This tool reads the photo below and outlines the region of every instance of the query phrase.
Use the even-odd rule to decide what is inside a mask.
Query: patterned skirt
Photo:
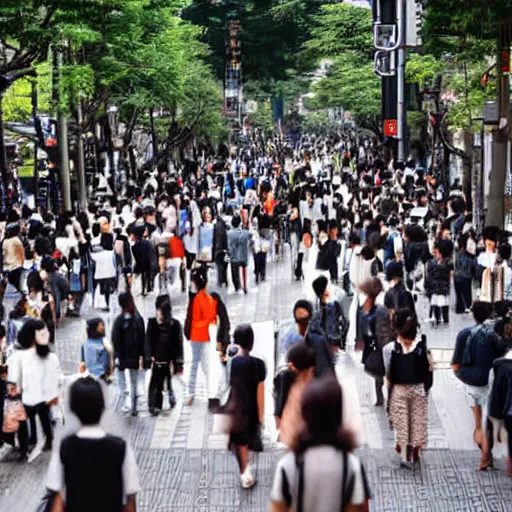
[[[389,412],[390,424],[395,431],[396,441],[404,451],[407,444],[416,447],[424,447],[427,441],[428,433],[428,398],[423,384],[415,384],[413,385],[394,385],[392,389],[391,396],[389,402]]]

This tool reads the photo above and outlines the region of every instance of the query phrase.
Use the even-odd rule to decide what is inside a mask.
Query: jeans
[[[196,384],[199,363],[201,362],[202,369],[206,379],[206,387],[208,391],[208,374],[210,342],[191,342],[192,352],[192,364],[188,387],[189,394],[194,397]]]
[[[161,364],[154,363],[152,368],[151,377],[149,388],[149,407],[150,411],[156,409],[162,410],[164,381],[168,381],[168,389],[169,397],[173,397],[174,395],[172,387],[172,379],[171,375],[170,364],[161,363]]]
[[[231,262],[231,269],[233,284],[236,291],[239,291],[241,287],[240,278],[240,269],[242,273],[242,285],[244,292],[247,288],[247,269],[245,263],[237,263]]]
[[[133,369],[129,369],[130,380],[131,388],[131,411],[136,413],[137,407],[137,400],[138,370]],[[124,401],[127,393],[125,371],[117,369],[117,381],[119,388],[119,392],[122,400],[122,404],[124,405]]]
[[[30,427],[30,432],[29,445],[37,445],[37,435],[36,416],[39,416],[42,426],[44,434],[46,437],[47,442],[51,442],[53,438],[53,432],[50,419],[50,407],[44,402],[31,406],[24,405],[27,415]]]

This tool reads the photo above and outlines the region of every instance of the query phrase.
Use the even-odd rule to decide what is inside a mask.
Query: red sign
[[[502,50],[501,53],[501,69],[502,73],[509,73],[510,71],[510,51],[508,50]]]
[[[389,120],[385,120],[384,123],[384,136],[391,137],[396,136],[397,134],[397,121],[393,119]]]

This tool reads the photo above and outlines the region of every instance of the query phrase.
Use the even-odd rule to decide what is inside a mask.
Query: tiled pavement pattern
[[[511,511],[512,495],[512,482],[499,470],[481,474],[474,470],[479,456],[472,443],[472,416],[459,383],[448,370],[436,370],[429,408],[429,445],[426,451],[423,470],[413,474],[399,467],[385,411],[374,408],[373,381],[363,373],[355,355],[341,355],[338,365],[338,373],[354,412],[352,422],[361,429],[359,453],[365,464],[373,493],[372,510],[380,512],[500,512]],[[253,512],[267,510],[275,464],[282,452],[273,442],[271,428],[265,430],[265,452],[255,456],[254,463],[258,485],[251,491],[240,490],[235,458],[225,450],[226,444],[224,437],[212,435],[212,416],[207,413],[205,388],[200,389],[195,404],[187,409],[180,402],[174,411],[166,411],[157,419],[149,417],[142,402],[139,417],[133,418],[114,412],[114,388],[110,387],[112,403],[103,422],[111,431],[126,436],[136,452],[143,489],[138,498],[138,506],[140,511],[185,512]],[[245,321],[280,321],[290,317],[293,301],[310,293],[307,284],[291,284],[289,262],[270,264],[267,282],[257,287],[253,284],[247,296],[221,292],[227,303],[233,325]],[[34,510],[42,493],[49,454],[42,454],[29,465],[9,461],[9,451],[4,448],[0,450],[0,511],[22,512]],[[76,369],[83,327],[80,321],[66,320],[58,331],[58,351],[64,371],[71,373]],[[451,326],[434,329],[427,325],[425,329],[430,347],[447,350],[452,349],[457,331],[471,320],[452,314]],[[185,297],[173,290],[174,314],[181,319],[185,316]],[[140,310],[146,318],[152,314],[154,297],[138,298]],[[183,393],[183,384],[175,379],[175,390],[180,398]],[[73,420],[69,418],[61,432],[73,428]],[[420,298],[419,306],[422,313],[427,311]],[[97,314],[89,308],[86,317]],[[190,362],[190,351],[187,347],[186,358]],[[141,375],[141,393],[145,383]],[[106,320],[111,323],[114,312]],[[188,365],[184,376],[187,381]],[[199,371],[200,386],[203,378]]]

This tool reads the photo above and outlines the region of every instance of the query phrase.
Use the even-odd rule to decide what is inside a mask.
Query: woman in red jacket
[[[206,268],[200,267],[191,271],[191,288],[196,290],[191,292],[187,312],[185,327],[185,335],[191,342],[193,358],[188,388],[189,395],[185,405],[191,405],[194,399],[198,367],[200,362],[207,382],[208,384],[208,368],[210,344],[209,325],[217,323],[217,301],[207,293],[207,273]]]

